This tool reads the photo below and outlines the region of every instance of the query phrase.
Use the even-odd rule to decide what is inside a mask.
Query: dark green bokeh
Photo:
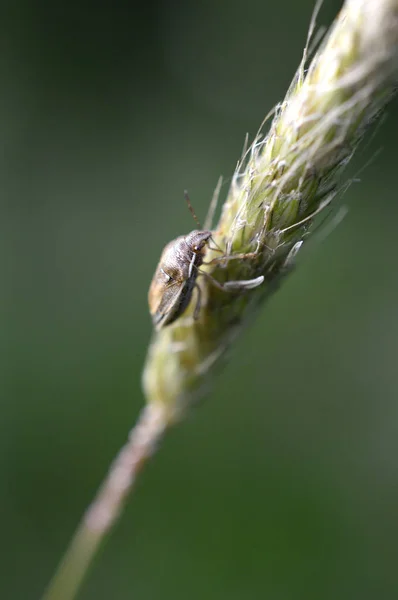
[[[231,176],[247,130],[253,137],[265,113],[282,97],[300,59],[313,4],[312,0],[269,2],[250,0],[232,7],[228,0],[158,4],[27,2],[1,3],[0,159],[2,290],[0,297],[2,331],[0,448],[1,472],[1,599],[39,598],[73,531],[143,403],[140,379],[151,329],[146,303],[147,287],[164,243],[195,227],[183,201],[183,188],[188,188],[198,215],[204,215],[219,173]],[[344,198],[351,211],[325,241],[312,241],[301,257],[300,266],[262,312],[255,326],[244,336],[210,397],[168,439],[140,482],[134,498],[96,564],[82,592],[81,599],[191,600],[392,598],[397,596],[396,559],[398,548],[398,435],[397,382],[398,319],[396,163],[397,102],[370,147],[355,160],[360,169],[379,147],[383,149]],[[341,3],[327,0],[318,22],[328,24]]]

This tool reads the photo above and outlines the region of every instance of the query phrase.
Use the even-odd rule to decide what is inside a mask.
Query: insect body
[[[186,309],[191,299],[195,286],[198,290],[199,298],[195,312],[200,308],[200,289],[196,283],[199,272],[198,268],[202,265],[208,242],[212,235],[210,231],[204,231],[194,230],[186,236],[181,236],[166,245],[163,251],[157,268],[150,286],[148,297],[150,311],[155,328],[159,329],[175,321]]]
[[[199,270],[200,266],[204,263],[204,258],[209,241],[212,236],[212,232],[207,230],[194,230],[186,236],[181,236],[171,242],[164,248],[157,268],[151,283],[148,296],[149,307],[153,323],[157,330],[172,323],[182,315],[191,300],[194,288],[198,291],[198,298],[193,317],[197,318],[200,309],[201,291],[197,283],[197,277],[201,274],[206,275],[211,283],[223,291],[242,290],[255,288],[264,281],[263,275],[252,280],[229,281],[221,284],[211,276]],[[236,258],[252,257],[253,253],[228,257],[223,256],[220,260],[224,261]],[[215,258],[211,263],[219,260]]]

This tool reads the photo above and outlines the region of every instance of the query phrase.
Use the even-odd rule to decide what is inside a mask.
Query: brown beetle
[[[263,276],[250,280],[232,281],[221,284],[209,275],[198,270],[202,264],[207,246],[212,235],[212,231],[206,230],[202,231],[194,230],[186,236],[181,236],[166,245],[163,251],[157,268],[151,283],[148,296],[149,307],[154,326],[157,330],[174,322],[186,309],[191,299],[195,287],[197,289],[198,297],[193,318],[197,318],[200,309],[201,293],[200,288],[197,284],[197,278],[199,274],[206,275],[215,286],[226,291],[242,289],[251,289],[261,284],[265,280]],[[220,260],[242,257],[241,256],[224,257]]]
[[[181,236],[166,245],[163,251],[149,290],[148,298],[150,311],[155,328],[158,329],[175,321],[185,310],[191,299],[194,287],[198,289],[199,297],[195,313],[200,309],[200,288],[195,284],[199,273],[198,268],[202,265],[207,243],[212,235],[210,231],[200,231],[196,230],[185,236]]]
[[[204,258],[212,233],[208,228],[203,230],[195,230],[185,236],[180,236],[165,246],[150,286],[148,296],[149,308],[154,326],[157,330],[174,322],[186,309],[192,297],[193,291],[196,287],[198,297],[194,313],[194,318],[198,318],[201,302],[201,290],[197,283],[197,277],[201,274],[207,276],[214,286],[225,291],[255,288],[264,281],[263,275],[251,280],[231,281],[221,284],[210,275],[198,270],[204,262]],[[215,191],[206,220],[210,225],[217,201],[222,179],[220,179]],[[220,259],[214,259],[208,264],[239,258],[255,257],[256,253],[224,256]],[[200,225],[189,199],[188,192],[184,191],[184,195],[190,211],[195,221]],[[222,253],[221,248],[216,249]]]

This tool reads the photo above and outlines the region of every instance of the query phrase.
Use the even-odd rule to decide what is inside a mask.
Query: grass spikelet
[[[367,129],[394,92],[397,75],[398,17],[398,0],[347,0],[324,42],[306,71],[307,50],[285,99],[276,109],[269,133],[264,137],[259,134],[236,168],[220,220],[214,232],[214,239],[228,257],[248,253],[255,254],[250,258],[223,261],[208,268],[209,273],[220,282],[254,278],[264,274],[265,282],[259,289],[228,294],[217,289],[202,275],[198,280],[204,300],[198,320],[192,318],[194,302],[175,324],[162,330],[153,337],[143,377],[144,388],[148,402],[163,405],[169,422],[177,421],[206,388],[213,370],[242,328],[290,269],[293,257],[308,234],[313,218],[329,204],[343,186],[343,172]],[[311,34],[315,24],[315,16],[311,25]],[[210,260],[217,255],[209,253]]]

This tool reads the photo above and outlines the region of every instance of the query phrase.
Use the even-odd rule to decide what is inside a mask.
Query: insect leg
[[[223,284],[223,289],[228,291],[231,290],[248,290],[256,288],[264,282],[264,276],[260,276],[253,279],[248,280],[228,281]]]
[[[200,288],[199,285],[195,284],[195,287],[197,291],[198,295],[194,312],[193,316],[194,320],[197,320],[198,319],[201,306],[201,303],[202,293]]]
[[[195,261],[196,257],[195,253],[193,253],[189,264],[188,277],[191,277],[192,275],[192,271],[195,266]]]
[[[227,255],[220,257],[213,258],[211,261],[203,261],[202,264],[209,265],[226,262],[236,259],[257,258],[259,254],[260,247],[262,246],[268,249],[272,254],[273,250],[272,249],[258,241],[257,244],[256,250],[252,252]],[[209,248],[211,250],[220,252],[221,249]]]
[[[258,257],[258,253],[256,252],[252,252],[250,253],[246,253],[236,254],[229,256],[217,257],[213,259],[210,261],[203,261],[202,264],[209,265],[210,265],[222,262],[228,262],[229,260],[240,259],[250,258],[254,258]]]
[[[212,251],[217,252],[224,254],[224,250],[223,250],[219,247],[212,247],[209,245],[208,244],[207,248]]]
[[[224,283],[219,282],[210,275],[203,271],[199,271],[200,274],[206,276],[213,285],[217,288],[223,291],[227,291],[244,290],[253,289],[257,287],[262,284],[264,280],[264,276],[260,276],[256,278],[248,280],[229,281]]]

